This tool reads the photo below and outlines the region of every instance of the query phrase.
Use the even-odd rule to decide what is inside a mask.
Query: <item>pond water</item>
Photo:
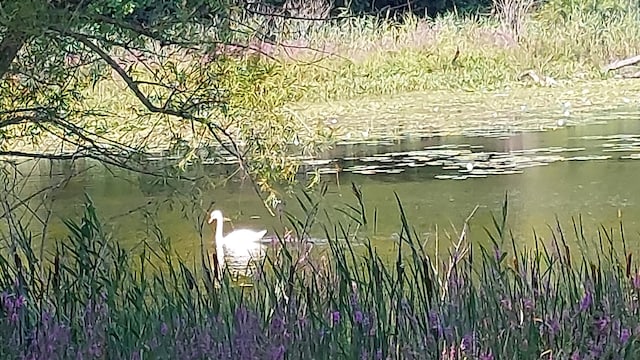
[[[519,132],[473,131],[464,136],[424,137],[339,144],[319,158],[306,161],[302,173],[318,171],[324,174],[322,180],[327,186],[327,192],[320,204],[332,220],[348,221],[348,217],[335,209],[357,204],[350,183],[358,184],[363,194],[369,222],[373,224],[374,208],[377,220],[368,230],[369,237],[382,254],[393,252],[401,225],[395,192],[400,199],[409,221],[423,240],[431,240],[432,247],[437,233],[444,244],[447,232],[454,236],[475,206],[480,206],[471,221],[470,240],[475,243],[487,243],[484,227],[491,227],[491,212],[499,214],[506,192],[509,200],[509,225],[519,243],[532,246],[534,229],[547,240],[556,216],[567,231],[572,230],[571,219],[582,216],[588,238],[596,238],[598,226],[617,229],[622,219],[632,248],[639,251],[638,235],[640,231],[640,119],[635,109],[624,108],[593,115],[591,121],[575,126],[560,125],[555,130]],[[86,161],[77,161],[74,166],[80,173],[54,193],[53,214],[49,228],[49,242],[66,235],[61,219],[81,214],[83,193],[89,193],[112,235],[125,246],[134,247],[143,240],[156,241],[150,229],[149,220],[155,220],[164,235],[182,255],[190,259],[199,254],[201,238],[208,243],[212,237],[212,230],[205,222],[206,210],[212,208],[222,209],[232,223],[225,223],[226,231],[232,226],[268,230],[268,236],[284,231],[280,219],[269,215],[248,181],[232,181],[223,187],[204,190],[200,185],[189,182],[163,184],[153,177],[103,167]],[[23,193],[31,193],[42,187],[57,183],[71,167],[68,163],[51,163],[40,161],[29,178]],[[299,215],[303,214],[294,198],[286,198],[285,209]],[[316,225],[308,235],[322,247],[323,231]],[[243,266],[245,259],[237,254],[237,266]],[[151,217],[145,217],[142,209],[148,210]]]

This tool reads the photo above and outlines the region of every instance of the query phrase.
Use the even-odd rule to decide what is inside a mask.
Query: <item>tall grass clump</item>
[[[300,86],[297,90],[298,98],[305,101],[327,101],[419,91],[442,90],[493,90],[515,85],[528,86],[530,82],[523,81],[523,74],[531,70],[559,81],[602,79],[601,68],[611,61],[633,55],[640,51],[640,12],[637,0],[575,1],[494,0],[492,13],[464,14],[448,13],[427,19],[408,14],[399,20],[381,15],[344,16],[317,21],[303,33],[287,31],[289,20],[281,19],[281,26],[275,29],[277,41],[268,49],[269,54],[280,61],[292,83]]]
[[[635,55],[640,51],[640,22],[640,3],[636,0],[576,1],[553,0],[545,3],[533,14],[534,19],[528,25],[528,34],[523,41],[524,47],[540,60],[547,59],[543,63],[547,69],[555,63],[563,64],[567,68],[563,73],[570,76],[593,77],[600,75],[600,68],[613,60]]]
[[[576,221],[573,240],[558,225],[544,240],[536,234],[536,249],[521,248],[508,230],[506,200],[501,215],[495,216],[493,229],[485,229],[489,240],[480,245],[470,238],[468,220],[452,244],[449,258],[431,256],[433,244],[423,243],[409,223],[398,198],[400,238],[395,258],[389,262],[376,251],[361,230],[373,225],[359,193],[358,203],[343,212],[353,215],[349,224],[327,219],[323,224],[328,244],[321,255],[281,245],[262,263],[249,288],[235,285],[227,271],[218,276],[205,255],[193,261],[179,260],[159,234],[160,246],[148,245],[136,255],[119,247],[104,231],[92,202],[86,202],[82,219],[65,221],[70,235],[59,244],[44,267],[33,251],[28,232],[17,229],[2,240],[7,247],[0,258],[0,354],[5,359],[55,359],[78,358],[133,359],[440,359],[569,359],[638,358],[640,323],[638,303],[640,276],[621,230],[618,235],[603,229],[592,243]],[[300,233],[312,221],[318,221],[323,216],[310,196],[304,202],[308,217],[290,222]],[[569,241],[577,241],[581,248],[597,246],[597,252],[572,252]]]

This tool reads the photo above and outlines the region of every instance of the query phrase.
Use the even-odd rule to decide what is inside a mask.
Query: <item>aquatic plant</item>
[[[39,259],[32,247],[30,233],[17,229],[2,240],[7,245],[0,258],[0,355],[6,359],[50,359],[83,358],[135,359],[151,358],[165,359],[467,359],[636,358],[638,354],[640,275],[623,233],[602,229],[593,243],[584,233],[579,219],[574,224],[575,239],[570,240],[559,224],[545,238],[535,233],[535,249],[520,248],[508,229],[506,199],[501,214],[494,216],[494,229],[486,229],[488,240],[480,244],[469,239],[468,221],[454,240],[448,258],[434,256],[412,228],[398,198],[400,237],[395,258],[389,263],[366,238],[366,230],[373,224],[360,192],[354,187],[358,202],[344,211],[353,217],[349,223],[328,220],[322,223],[328,243],[323,254],[314,254],[288,246],[280,246],[263,261],[251,287],[237,286],[227,271],[218,282],[206,254],[190,263],[176,257],[167,241],[148,242],[136,257],[121,247],[105,231],[89,198],[81,220],[66,220],[69,235],[47,259]],[[299,239],[310,221],[318,221],[317,200],[310,196],[300,199],[309,216],[305,219],[290,219]],[[576,241],[581,249],[596,248],[595,252],[571,250],[570,241]]]

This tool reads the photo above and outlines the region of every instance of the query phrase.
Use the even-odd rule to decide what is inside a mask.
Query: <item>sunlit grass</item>
[[[400,23],[379,17],[363,16],[300,25],[299,20],[283,21],[277,43],[264,48],[270,57],[254,55],[199,65],[194,74],[212,72],[226,76],[218,87],[231,95],[227,109],[257,126],[250,127],[265,132],[272,127],[266,119],[291,116],[289,112],[280,112],[283,106],[292,109],[318,106],[333,110],[336,101],[365,101],[415,93],[451,92],[457,97],[465,99],[464,92],[501,92],[508,88],[535,88],[541,86],[522,74],[530,69],[540,76],[548,76],[556,80],[558,87],[571,91],[585,81],[600,80],[608,75],[601,73],[601,67],[612,60],[636,54],[640,48],[639,10],[621,0],[572,7],[553,1],[537,8],[523,20],[523,30],[518,43],[498,18],[487,15],[465,16],[444,15],[430,21],[407,15]],[[112,73],[87,91],[85,105],[101,109],[107,116],[86,118],[85,125],[99,134],[119,139],[128,144],[145,144],[154,149],[162,149],[178,139],[194,146],[207,144],[206,131],[201,126],[182,121],[166,121],[155,114],[138,115],[146,111],[116,74]],[[299,136],[318,141],[324,141],[317,136],[325,132],[301,111],[289,121]],[[226,116],[215,112],[208,115],[218,121]],[[140,66],[142,81],[151,76]],[[291,144],[297,139],[287,138],[282,140]],[[186,83],[197,83],[199,79],[188,79]],[[556,90],[550,89],[548,94],[555,94]]]
[[[303,98],[310,100],[333,100],[417,91],[453,89],[481,90],[499,89],[505,85],[528,84],[527,79],[519,80],[523,71],[532,70],[542,76],[550,76],[558,81],[602,78],[600,68],[611,60],[635,54],[640,46],[638,31],[638,11],[632,7],[623,11],[619,9],[613,14],[576,12],[563,21],[558,21],[555,10],[549,5],[524,20],[525,28],[519,43],[499,21],[490,17],[458,18],[451,15],[429,21],[408,18],[403,25],[392,26],[377,18],[355,21],[346,21],[334,30],[319,30],[307,43],[337,56],[324,55],[326,59],[319,64],[291,67],[294,76],[309,87]]]

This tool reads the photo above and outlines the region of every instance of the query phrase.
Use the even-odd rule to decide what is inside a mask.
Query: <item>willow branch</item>
[[[75,33],[69,33],[68,35],[75,39],[95,53],[115,71],[127,85],[127,86],[144,106],[151,112],[173,116],[187,120],[200,122],[206,125],[216,140],[224,149],[237,158],[240,166],[246,173],[250,173],[246,166],[246,162],[241,152],[232,136],[218,125],[202,118],[197,117],[190,113],[169,108],[168,102],[162,107],[155,106],[144,93],[140,89],[137,82],[108,54],[84,35]],[[264,200],[258,186],[251,175],[249,177],[256,193],[262,200],[269,212],[275,216]],[[221,138],[216,133],[220,131],[231,144],[230,149]]]

